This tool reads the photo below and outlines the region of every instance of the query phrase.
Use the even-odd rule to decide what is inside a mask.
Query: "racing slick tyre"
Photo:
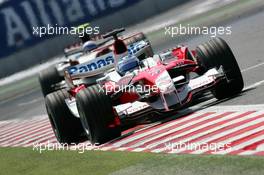
[[[55,89],[54,85],[62,81],[63,79],[64,78],[60,76],[55,66],[53,66],[49,68],[44,70],[39,73],[39,77],[38,77],[42,92],[44,96],[44,97],[48,94],[55,91]]]
[[[70,94],[64,89],[63,90],[59,90],[50,94],[46,95],[45,102],[48,115],[52,128],[56,137],[59,142],[65,144],[69,144],[78,143],[82,141],[87,140],[84,130],[81,123],[80,119],[76,117],[72,114],[65,101],[65,99],[69,98]]]
[[[196,49],[197,57],[197,61],[200,66],[204,72],[215,67],[219,69],[221,65],[226,76],[226,80],[223,81],[218,84],[212,91],[213,95],[218,99],[222,99],[226,98],[231,97],[240,93],[242,90],[244,86],[243,78],[239,67],[234,55],[232,51],[228,45],[223,39],[219,38],[215,38],[203,44],[199,45]]]
[[[99,85],[94,85],[82,90],[78,93],[76,98],[77,106],[82,123],[91,143],[96,144],[102,144],[106,142],[121,136],[120,122],[115,122],[120,120],[116,118],[113,107],[111,98],[108,96],[101,90]]]

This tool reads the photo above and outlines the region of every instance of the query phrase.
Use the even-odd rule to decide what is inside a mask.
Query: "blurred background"
[[[82,23],[89,22],[94,26],[99,26],[101,33],[105,32],[117,27],[125,27],[134,25],[154,16],[187,2],[189,0],[102,0],[20,0],[7,0],[0,2],[0,32],[0,46],[1,50],[0,55],[0,78],[4,77],[45,61],[50,58],[62,53],[64,47],[70,44],[76,40],[75,36],[67,35],[48,35],[40,37],[33,35],[33,27],[40,27],[49,25],[54,26],[68,26],[66,27],[76,26]]]
[[[47,35],[40,37],[33,34],[33,27],[43,27],[48,25],[57,26],[74,27],[88,22],[93,26],[99,26],[101,34],[114,28],[125,27],[127,33],[144,32],[150,41],[155,53],[157,53],[180,44],[186,44],[193,48],[199,44],[210,39],[211,35],[179,35],[172,37],[169,35],[165,35],[165,27],[184,25],[200,26],[231,27],[232,35],[221,35],[232,47],[238,59],[241,69],[256,65],[262,65],[264,26],[263,22],[264,14],[264,0],[0,0],[0,81],[0,101],[15,97],[20,94],[26,95],[25,92],[39,92],[40,87],[37,78],[38,72],[47,68],[63,59],[63,52],[64,48],[80,40],[76,35]],[[244,76],[248,85],[262,78],[260,73],[257,79],[253,71],[252,74]]]

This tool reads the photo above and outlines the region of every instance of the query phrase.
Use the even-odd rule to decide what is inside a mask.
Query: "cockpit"
[[[134,71],[134,70],[139,68],[139,64],[140,62],[138,58],[134,55],[128,55],[119,59],[117,64],[118,64],[116,68],[118,70],[116,70],[119,74],[124,75],[127,73],[130,73]]]

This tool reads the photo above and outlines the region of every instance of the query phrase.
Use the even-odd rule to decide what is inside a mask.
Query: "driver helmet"
[[[84,43],[91,40],[91,36],[90,35],[86,33],[86,29],[91,26],[90,25],[89,23],[85,23],[81,25],[79,25],[79,26],[75,28],[76,32],[81,40],[82,40],[82,43]]]
[[[139,66],[139,59],[134,55],[128,55],[124,57],[119,60],[117,67],[117,72],[122,75],[125,75],[126,73],[131,72],[138,68]]]
[[[90,52],[98,47],[97,46],[97,45],[95,41],[88,41],[84,43],[83,46],[83,51],[86,52]]]

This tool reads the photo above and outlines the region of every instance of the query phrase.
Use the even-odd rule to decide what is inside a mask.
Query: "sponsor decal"
[[[191,88],[192,89],[196,89],[203,86],[207,85],[215,81],[215,78],[210,76],[211,77],[203,76],[202,77],[195,79],[191,80],[189,84],[189,85]]]
[[[111,53],[107,55],[102,57],[98,57],[97,59],[91,61],[78,65],[69,67],[68,70],[68,71],[70,75],[74,75],[86,73],[98,70],[98,69],[102,69],[114,64],[114,58],[112,53]]]
[[[133,107],[126,110],[127,113],[130,114],[137,112],[149,107],[150,106],[146,103],[140,103],[138,104],[134,104],[134,106]]]

